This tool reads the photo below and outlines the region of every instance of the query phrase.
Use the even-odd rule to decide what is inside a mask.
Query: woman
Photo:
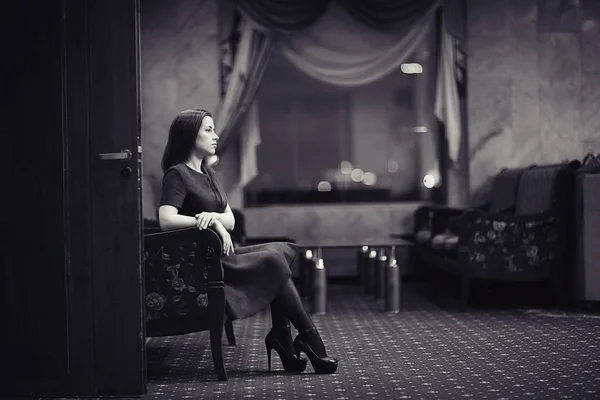
[[[216,133],[212,116],[207,110],[195,109],[181,112],[170,126],[168,141],[163,155],[162,166],[164,173],[159,211],[159,221],[162,231],[196,226],[201,230],[210,227],[221,236],[225,256],[222,258],[228,318],[241,319],[254,315],[270,304],[272,319],[272,328],[265,339],[270,371],[272,349],[278,353],[286,372],[303,372],[308,361],[299,354],[303,351],[308,357],[316,373],[332,373],[337,370],[338,360],[327,355],[324,345],[313,323],[304,309],[300,298],[291,278],[290,266],[297,254],[297,247],[290,243],[272,243],[234,248],[230,234],[236,222],[223,189],[215,178],[214,170],[207,164],[207,157],[215,153],[219,137]],[[299,333],[292,342],[290,322],[296,327]]]

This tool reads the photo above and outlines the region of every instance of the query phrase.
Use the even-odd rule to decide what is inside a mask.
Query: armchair
[[[212,356],[218,380],[227,380],[227,374],[223,363],[222,346],[222,335],[224,323],[230,345],[235,344],[231,321],[225,322],[225,310],[226,304],[223,277],[223,271],[220,260],[222,252],[222,245],[219,235],[209,228],[200,232],[197,228],[192,228],[163,232],[154,224],[146,222],[144,240],[146,337],[178,335],[201,331],[209,330]]]

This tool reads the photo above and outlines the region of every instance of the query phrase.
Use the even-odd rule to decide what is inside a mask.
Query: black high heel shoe
[[[274,329],[271,329],[265,338],[265,345],[267,350],[268,360],[268,370],[271,371],[271,350],[275,350],[278,354],[280,358],[285,371],[286,372],[293,372],[298,373],[303,372],[306,368],[308,359],[301,357],[297,357],[293,350],[293,346],[291,342],[291,335],[289,332],[289,326],[287,327],[288,345],[287,351],[283,343],[287,339],[279,337]]]
[[[300,357],[300,353],[303,352],[307,355],[311,363],[316,374],[330,374],[336,372],[338,365],[338,359],[327,356],[323,343],[316,329],[314,327],[300,334],[295,339],[293,344],[298,358]]]

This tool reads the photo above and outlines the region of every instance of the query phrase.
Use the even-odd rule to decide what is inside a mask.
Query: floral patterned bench
[[[515,206],[498,211],[478,209],[458,210],[447,209],[435,210],[432,219],[432,234],[431,245],[426,255],[427,263],[459,276],[461,280],[461,297],[463,309],[467,306],[471,280],[536,281],[552,280],[557,295],[562,303],[566,302],[563,278],[569,257],[574,175],[582,163],[574,161],[569,163],[534,166],[525,169],[518,181]]]

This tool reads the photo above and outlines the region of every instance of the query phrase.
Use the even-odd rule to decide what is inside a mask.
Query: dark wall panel
[[[63,122],[61,76],[61,21],[62,1],[52,0],[32,4],[18,0],[9,0],[3,13],[8,23],[3,36],[11,42],[6,52],[8,92],[9,114],[3,129],[8,147],[2,149],[8,156],[8,168],[3,171],[3,230],[5,234],[2,248],[1,285],[3,319],[0,341],[3,369],[0,391],[26,393],[56,393],[67,372],[67,338],[65,268],[63,224]]]

